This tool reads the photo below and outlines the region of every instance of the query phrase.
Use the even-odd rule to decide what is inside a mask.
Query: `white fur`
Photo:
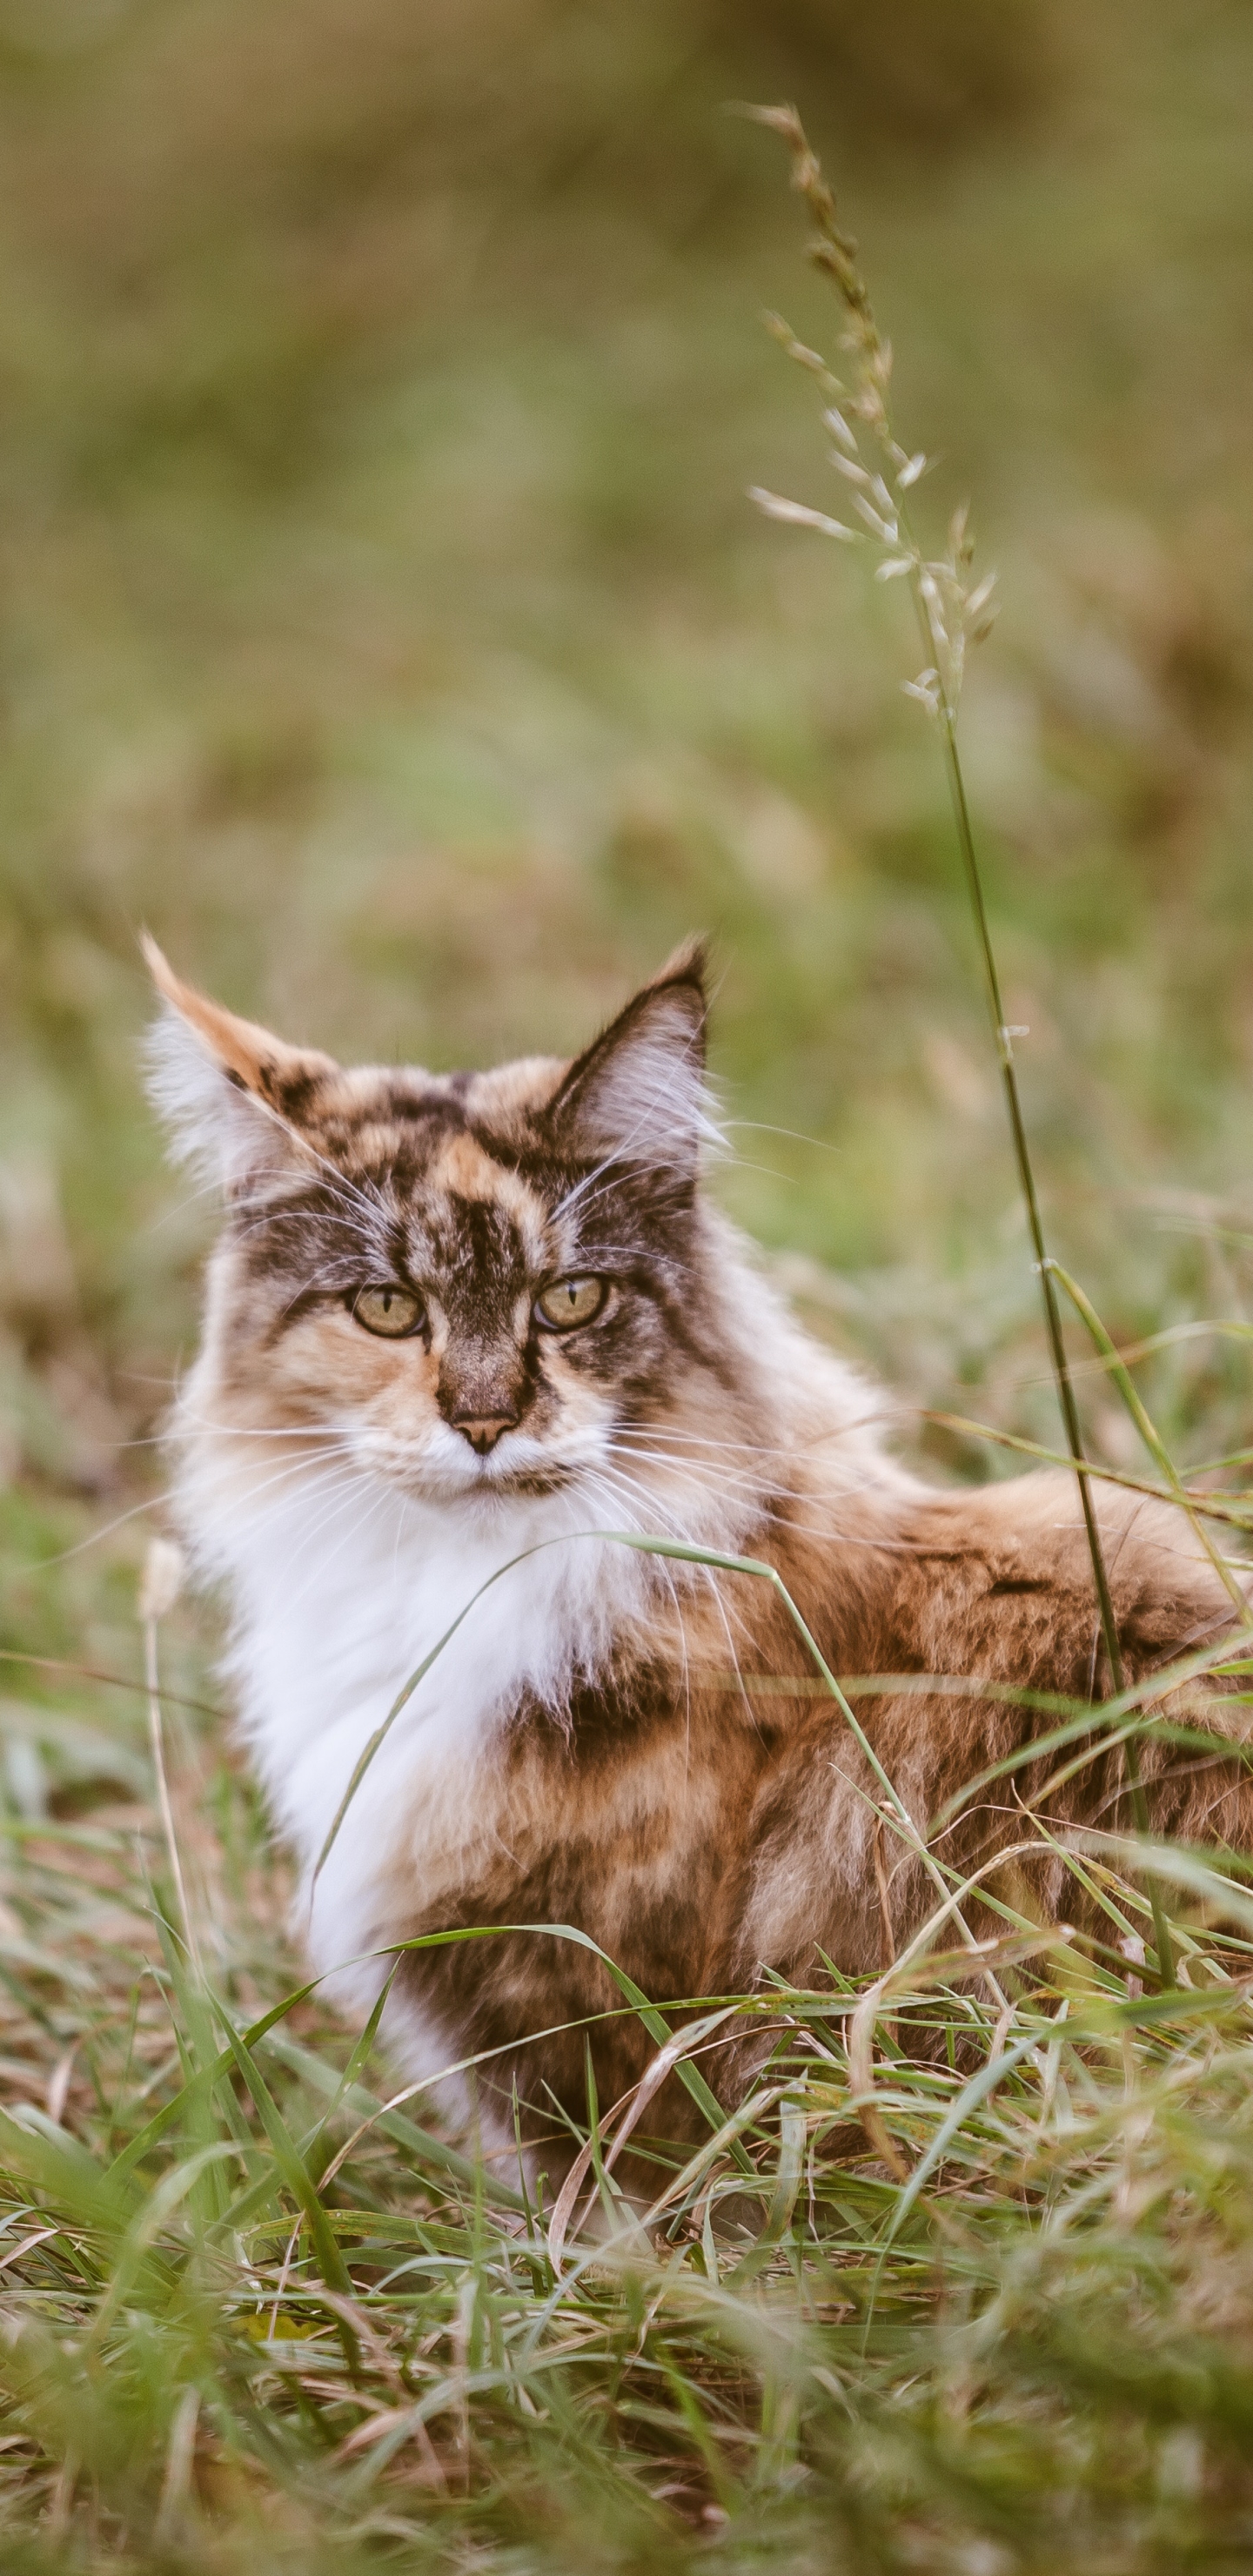
[[[405,1931],[395,1917],[397,1877],[411,1886],[414,1918],[455,1887],[459,1850],[476,1817],[475,1773],[525,1690],[560,1714],[576,1671],[594,1672],[607,1659],[615,1633],[645,1614],[656,1571],[638,1554],[585,1534],[626,1518],[569,1492],[549,1497],[431,1506],[368,1473],[259,1464],[244,1440],[200,1434],[183,1480],[183,1518],[204,1573],[229,1582],[237,1615],[231,1665],[240,1694],[241,1717],[276,1823],[301,1863],[300,1911],[314,1962],[348,2011],[361,2017],[377,1995],[386,1964],[368,1956]],[[356,1792],[315,1891],[312,1872],[359,1757],[403,1685],[464,1609],[469,1611],[396,1721]],[[390,2032],[413,2076],[431,2077],[448,2066],[448,2040],[409,2011],[391,2016]]]
[[[168,1002],[144,1041],[148,1093],[167,1129],[174,1157],[231,1195],[258,1178],[264,1167],[290,1164],[298,1147],[279,1116],[253,1095],[236,1088],[209,1046]]]

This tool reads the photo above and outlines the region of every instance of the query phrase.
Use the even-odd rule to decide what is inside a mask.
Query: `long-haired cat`
[[[236,1016],[182,983],[148,944],[165,1011],[154,1040],[159,1098],[178,1136],[221,1179],[226,1221],[209,1269],[203,1348],[177,1405],[182,1522],[201,1569],[229,1587],[242,1718],[279,1829],[299,1855],[312,1956],[354,2011],[378,1994],[388,1945],[454,1926],[578,1926],[657,2002],[744,1989],[769,1968],[809,1981],[823,1952],[848,1973],[877,1969],[938,1900],[919,1850],[875,1820],[884,1793],[768,1583],[617,1545],[599,1532],[651,1533],[775,1566],[836,1674],[954,1676],[1088,1700],[1109,1687],[1076,1489],[1067,1475],[1039,1474],[973,1492],[930,1489],[883,1447],[879,1395],[793,1323],[701,1186],[705,996],[700,950],[681,951],[573,1063],[533,1057],[482,1074],[340,1066]],[[636,2081],[653,2046],[590,1949],[524,1928],[404,1955],[387,2012],[393,2046],[415,2077],[477,2057],[503,2105],[515,2084],[531,2136],[586,2114],[585,2023],[602,2106]],[[1179,1514],[1108,1487],[1101,1516],[1128,1679],[1202,1646],[1233,1623],[1232,1601]],[[859,1698],[858,1716],[920,1836],[947,1799],[1041,1725],[1011,1699],[907,1688]],[[1015,1891],[1043,1914],[1075,1911],[1073,1883],[1019,1798],[1045,1776],[1040,1766],[976,1799],[933,1843],[942,1871],[970,1871],[1014,1846]],[[1239,1841],[1251,1814],[1245,1773],[1219,1733],[1212,1755],[1149,1747],[1145,1777],[1157,1827]],[[1048,1828],[1120,1820],[1121,1755],[1107,1755],[1050,1791]],[[361,1755],[395,1695],[482,1584],[506,1564],[436,1659],[362,1776],[319,1876],[315,1867]],[[1212,1683],[1192,1723],[1224,1715]]]

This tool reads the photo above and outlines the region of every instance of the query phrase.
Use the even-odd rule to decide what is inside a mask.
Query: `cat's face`
[[[619,1429],[663,1410],[679,1376],[710,1363],[697,1184],[705,1005],[699,952],[684,951],[573,1064],[532,1058],[486,1074],[432,1076],[415,1069],[341,1069],[325,1056],[289,1047],[181,985],[155,949],[149,961],[169,1009],[156,1037],[159,1094],[192,1148],[211,1157],[225,1184],[229,1214],[215,1265],[199,1398],[223,1429],[324,1438],[355,1464],[428,1498],[552,1491],[604,1468]]]

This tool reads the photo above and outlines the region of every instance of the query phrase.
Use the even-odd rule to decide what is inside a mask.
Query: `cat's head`
[[[622,1424],[657,1415],[680,1378],[719,1369],[698,1190],[699,1151],[710,1131],[703,1092],[706,995],[701,947],[684,947],[574,1061],[530,1057],[482,1074],[340,1066],[324,1053],[289,1045],[183,984],[151,941],[145,952],[166,1007],[153,1037],[154,1089],[182,1147],[221,1182],[228,1213],[214,1269],[198,1399],[223,1429],[327,1436],[356,1464],[430,1498],[554,1490],[598,1466]]]

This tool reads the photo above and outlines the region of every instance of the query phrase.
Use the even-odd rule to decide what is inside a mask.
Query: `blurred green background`
[[[164,1169],[136,1074],[147,1001],[134,936],[147,920],[182,970],[298,1039],[442,1066],[573,1045],[692,926],[713,932],[720,979],[714,1062],[741,1158],[716,1184],[822,1329],[889,1370],[908,1397],[1055,1436],[1031,1281],[934,736],[898,688],[916,662],[906,600],[857,557],[754,517],[748,483],[831,499],[812,390],[760,329],[766,305],[829,347],[836,333],[775,139],[722,113],[728,99],[795,97],[827,162],[895,348],[901,429],[940,460],[922,501],[937,535],[965,495],[1005,608],[969,682],[963,732],[1026,1099],[1054,1235],[1124,1336],[1244,1307],[1253,1057],[1253,473],[1253,11],[1237,0],[619,0],[0,0],[0,1465],[10,1482],[10,1564],[127,1506],[195,1323],[196,1265],[210,1216]],[[1191,1457],[1249,1433],[1243,1350],[1200,1336],[1174,1343],[1146,1382]],[[1128,1439],[1098,1380],[1087,1382],[1089,1423],[1117,1461]],[[23,1636],[44,1616],[22,1576],[9,1615]],[[976,1451],[932,1432],[935,1463],[970,1472]]]

